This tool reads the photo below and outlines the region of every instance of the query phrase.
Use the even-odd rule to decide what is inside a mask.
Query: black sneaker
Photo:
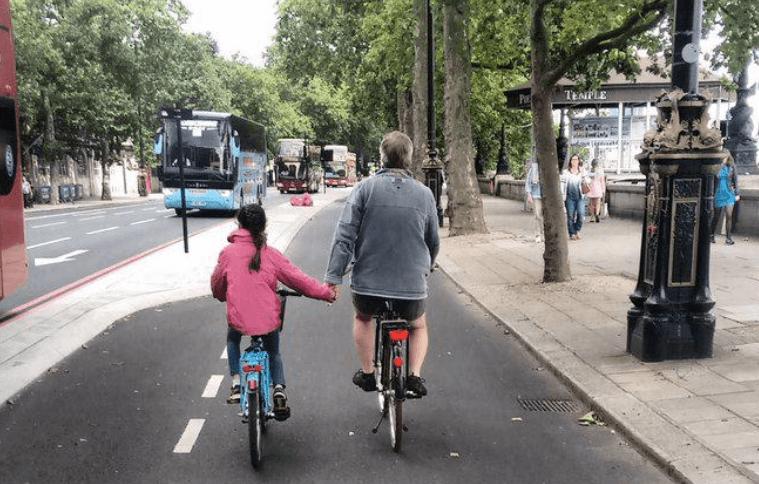
[[[289,406],[287,404],[287,398],[283,385],[276,385],[273,394],[273,410],[274,416],[277,421],[283,421],[289,418],[291,413]]]
[[[367,392],[375,391],[377,389],[377,385],[375,376],[374,372],[368,374],[364,373],[360,368],[354,375],[352,380],[354,384],[363,390]]]
[[[714,235],[711,235],[710,238],[711,243],[716,243],[716,240]]]
[[[407,398],[421,398],[427,394],[427,390],[424,384],[425,380],[415,375],[408,375],[406,382],[406,394]]]
[[[732,238],[728,237],[726,240],[726,245],[734,245],[735,243]]]
[[[240,402],[241,396],[241,392],[240,385],[234,385],[231,387],[231,391],[229,396],[226,401],[229,404],[239,404]]]

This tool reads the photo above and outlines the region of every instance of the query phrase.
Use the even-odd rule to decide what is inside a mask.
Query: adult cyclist
[[[380,152],[383,169],[359,184],[349,197],[338,223],[331,249],[325,282],[338,291],[349,263],[353,261],[351,284],[355,312],[354,325],[354,341],[362,368],[353,375],[353,383],[366,392],[376,390],[373,360],[375,331],[372,324],[372,317],[383,309],[385,300],[391,300],[402,318],[410,321],[411,329],[409,345],[409,376],[406,383],[408,398],[420,398],[427,394],[421,372],[428,346],[428,332],[425,314],[425,302],[428,295],[427,280],[439,249],[438,223],[436,203],[430,190],[414,178],[407,169],[411,161],[413,150],[411,138],[396,130],[385,135],[380,146]]]

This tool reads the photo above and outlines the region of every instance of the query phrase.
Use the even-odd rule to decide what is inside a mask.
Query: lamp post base
[[[713,339],[716,319],[711,313],[700,313],[675,311],[658,314],[650,314],[638,308],[633,308],[628,313],[627,344],[627,351],[643,362],[657,362],[667,360],[712,358],[713,353]]]

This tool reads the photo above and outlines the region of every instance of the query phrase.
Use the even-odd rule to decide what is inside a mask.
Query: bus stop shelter
[[[603,163],[606,170],[617,173],[637,172],[638,167],[634,157],[638,152],[645,132],[655,124],[656,110],[653,103],[658,95],[671,89],[671,83],[669,79],[649,71],[650,59],[641,59],[641,72],[635,80],[630,80],[615,72],[610,75],[608,80],[595,90],[584,90],[575,82],[563,77],[555,86],[552,102],[553,110],[559,110],[562,122],[568,117],[569,133],[561,133],[568,137],[568,154],[582,147],[588,148],[589,158],[596,158]],[[725,89],[720,78],[708,71],[701,71],[699,91],[712,99],[711,118],[715,123],[726,118],[729,103],[735,101],[735,94]],[[531,89],[528,83],[506,91],[507,107],[514,109],[530,109]]]

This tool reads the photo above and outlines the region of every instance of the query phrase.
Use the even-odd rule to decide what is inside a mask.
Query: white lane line
[[[53,244],[69,240],[71,240],[71,237],[65,237],[63,238],[62,238],[46,242],[30,246],[27,247],[27,250],[36,248]]]
[[[25,220],[28,221],[39,220],[52,218],[56,218],[73,215],[70,213],[65,213],[61,214],[58,214],[41,216],[33,217],[25,217]]]
[[[57,222],[44,224],[35,226],[31,226],[30,228],[35,229],[64,224],[68,223],[64,221],[65,222]]]
[[[78,217],[80,217],[84,215],[104,215],[106,212],[103,210],[90,210],[92,211],[78,212],[73,214],[73,216]]]
[[[155,209],[153,207],[149,207],[149,208],[142,209],[142,211],[150,211]]]
[[[173,211],[173,209],[159,209],[161,210],[156,210],[155,213],[165,213],[165,212],[170,210]]]
[[[184,431],[176,445],[173,451],[175,453],[181,453],[183,454],[190,453],[201,431],[205,421],[205,419],[190,419]]]
[[[102,233],[119,229],[118,225],[113,227],[107,228],[93,231],[91,232],[86,233],[86,235],[92,235]]]
[[[176,217],[176,214],[170,214],[172,215],[167,215],[162,218],[171,218]]]
[[[228,357],[227,348],[225,347],[220,357],[220,359],[221,359],[225,360],[229,358]]]
[[[223,380],[224,376],[222,375],[211,375],[204,390],[202,394],[202,398],[216,398],[221,384]]]
[[[115,216],[120,215],[124,215],[134,213],[133,209],[132,211],[119,212],[112,214]]]
[[[96,216],[78,219],[81,221],[88,221],[93,220],[100,219],[105,217],[105,215],[100,215]]]
[[[144,220],[131,223],[130,225],[135,225],[147,223],[157,220],[155,218],[151,218],[151,219]]]

